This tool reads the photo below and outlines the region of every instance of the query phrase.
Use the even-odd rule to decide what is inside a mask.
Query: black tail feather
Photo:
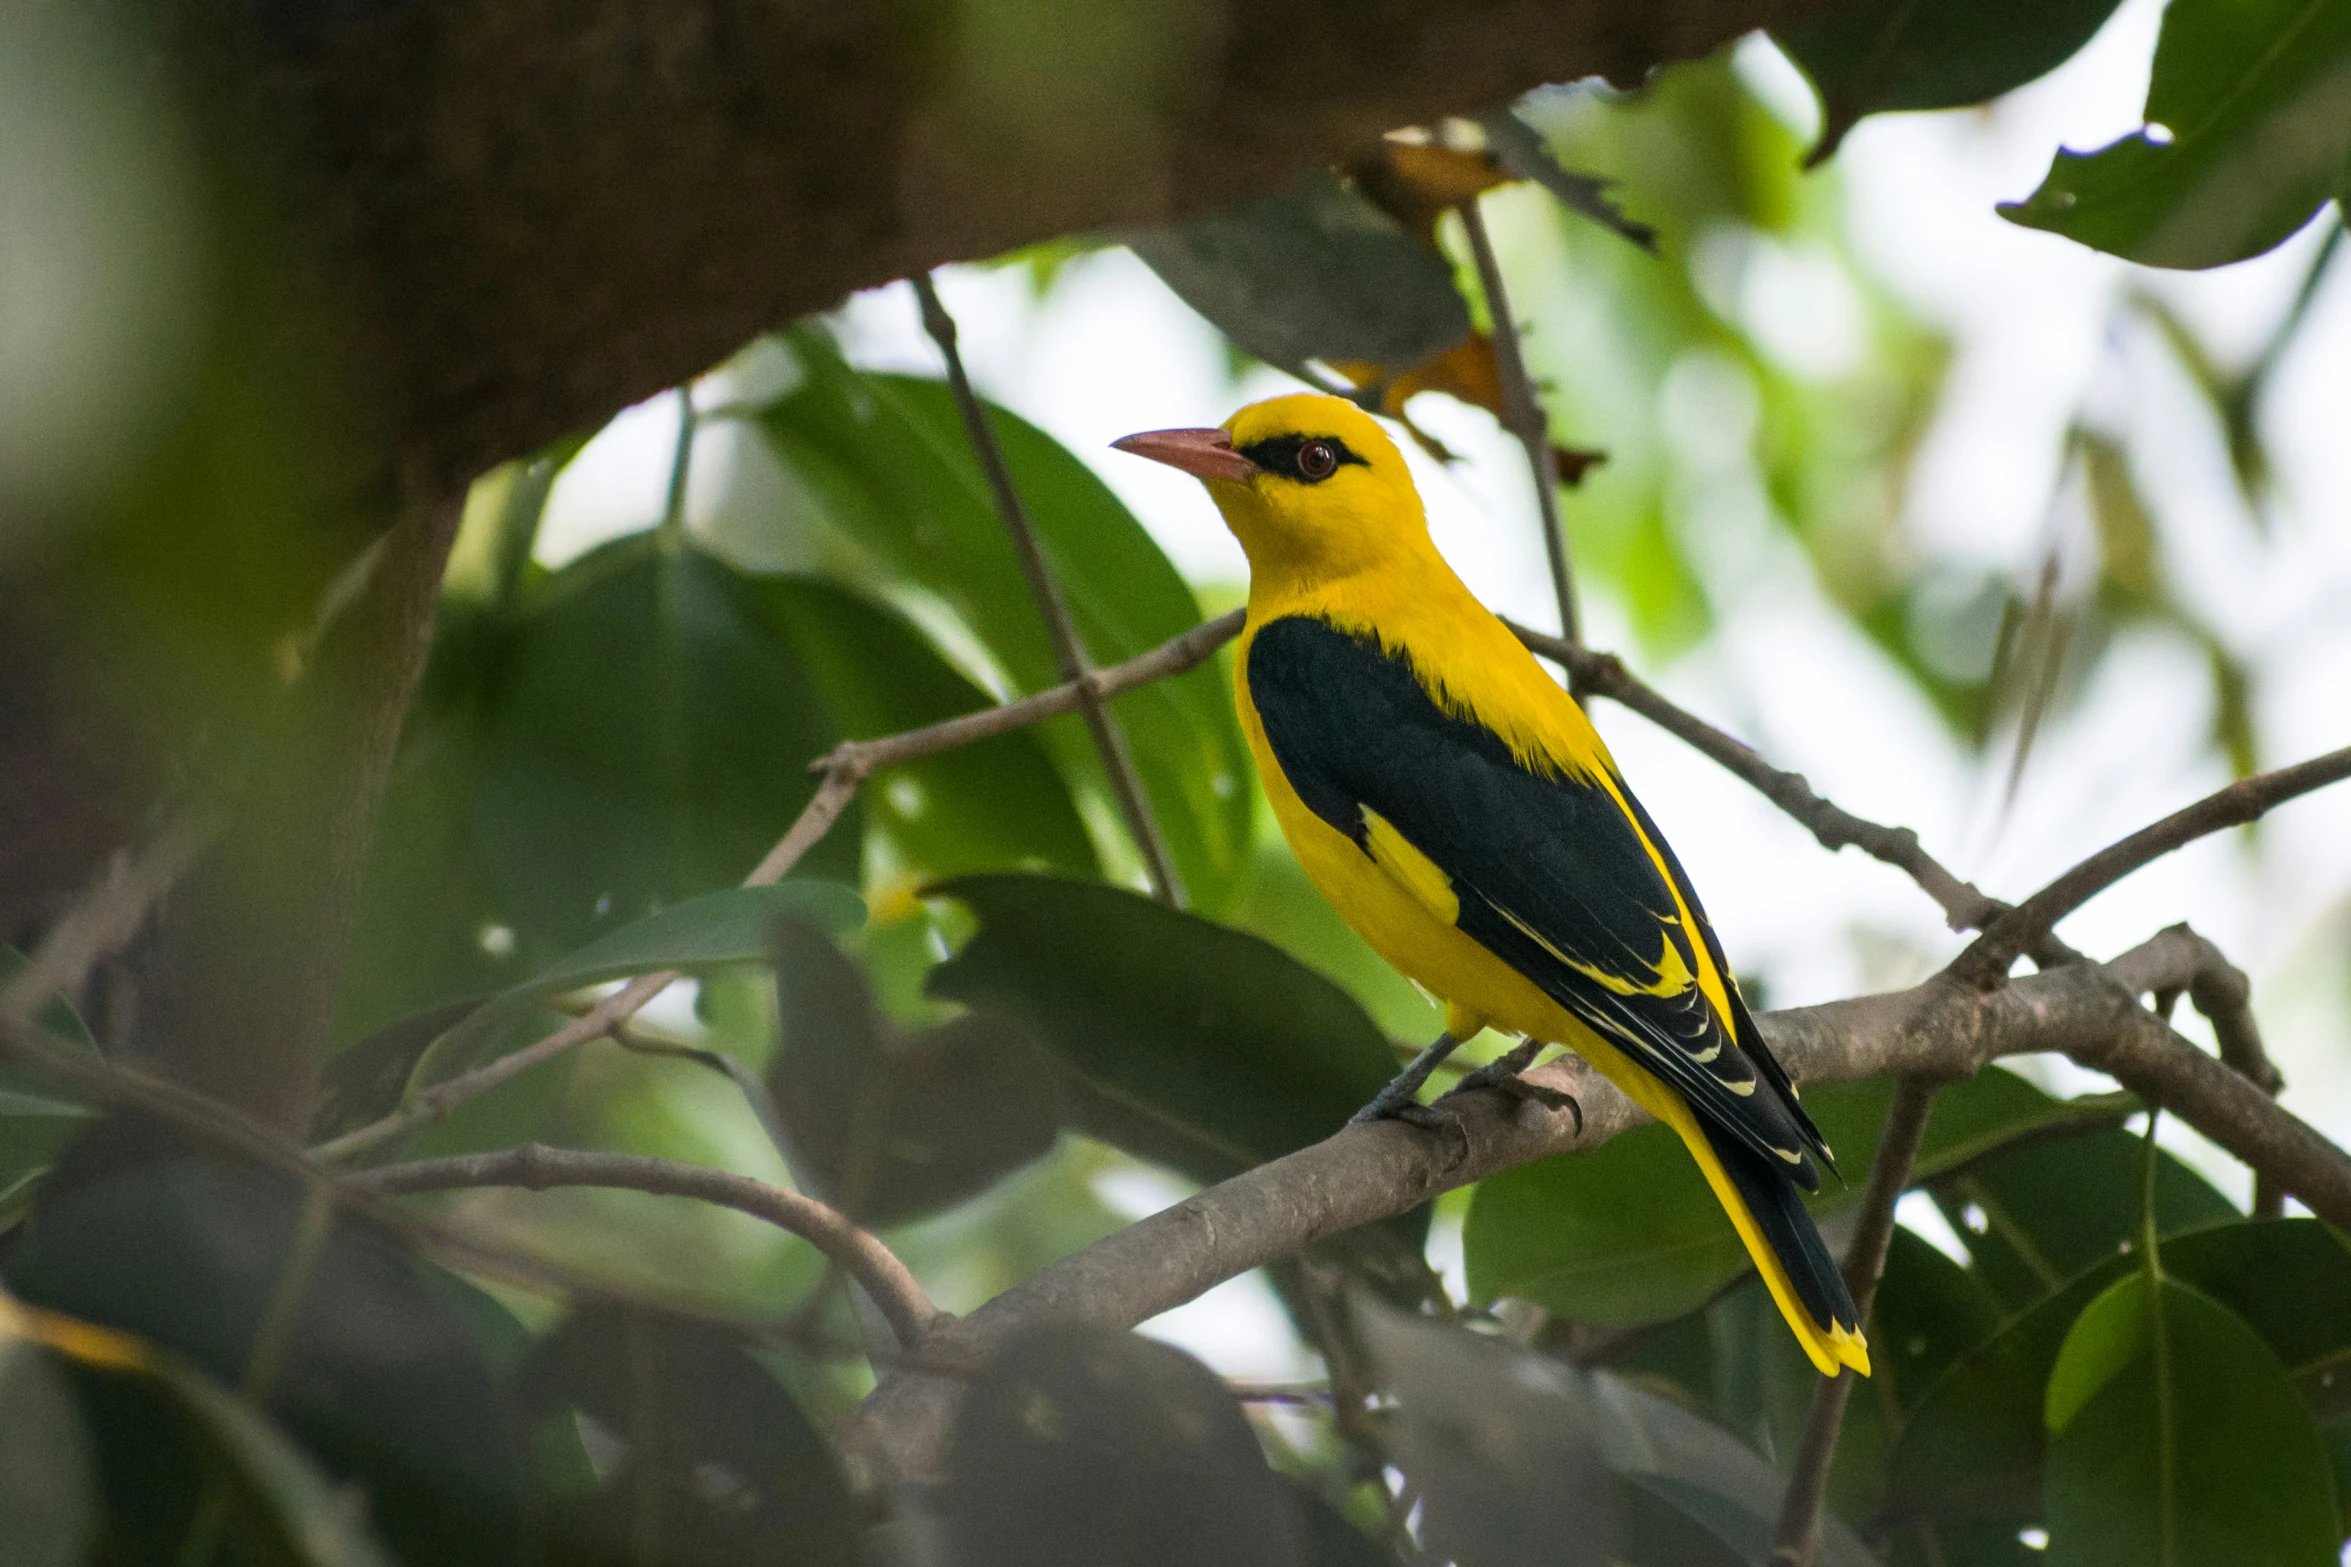
[[[1841,1271],[1804,1206],[1794,1181],[1742,1142],[1702,1121],[1701,1126],[1728,1176],[1746,1204],[1764,1238],[1785,1269],[1799,1301],[1822,1328],[1843,1327],[1857,1334],[1861,1328],[1857,1311]]]

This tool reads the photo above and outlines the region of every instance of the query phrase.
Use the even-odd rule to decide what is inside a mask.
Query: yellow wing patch
[[[1456,924],[1460,904],[1450,876],[1379,814],[1364,806],[1362,816],[1366,826],[1365,847],[1373,861],[1433,915],[1446,925]]]
[[[1614,973],[1571,957],[1512,911],[1498,904],[1493,906],[1517,929],[1544,949],[1553,958],[1619,997],[1640,994],[1667,1000],[1684,992],[1694,983],[1694,977],[1680,949],[1667,934],[1661,932],[1661,955],[1652,967],[1654,976],[1648,983]]]

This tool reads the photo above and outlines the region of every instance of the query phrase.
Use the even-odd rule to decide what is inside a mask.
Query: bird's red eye
[[[1318,481],[1330,477],[1338,465],[1338,456],[1332,445],[1324,441],[1309,441],[1300,446],[1296,459],[1297,468],[1301,476],[1311,481]]]

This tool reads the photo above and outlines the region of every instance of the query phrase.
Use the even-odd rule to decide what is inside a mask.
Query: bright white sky
[[[2268,256],[2208,274],[2150,274],[1998,219],[1992,205],[2030,192],[2058,144],[2091,149],[2137,127],[2160,4],[2130,0],[2096,41],[2058,73],[1983,112],[1878,117],[1855,131],[1840,154],[1854,244],[1873,272],[1960,345],[1945,402],[1905,505],[1909,526],[1938,549],[2029,572],[2052,527],[2048,497],[2064,428],[2085,396],[2129,441],[2185,593],[2258,668],[2262,757],[2272,766],[2351,741],[2351,267],[2338,265],[2264,411],[2284,498],[2262,544],[2238,501],[2215,433],[2180,376],[2147,341],[2110,337],[2111,302],[2130,283],[2159,290],[2228,362],[2247,359],[2283,311],[2317,241],[2309,232]],[[2019,897],[2084,853],[2226,781],[2222,763],[2204,753],[2207,677],[2192,650],[2155,638],[2118,648],[2076,716],[2041,741],[2007,820],[1997,810],[2005,758],[1982,770],[1964,758],[1903,679],[1826,607],[1791,544],[1747,539],[1740,566],[1749,584],[1701,654],[1648,674],[1685,705],[1725,723],[1851,810],[1916,827],[1933,852],[1993,893]],[[1216,335],[1123,250],[1076,261],[1041,305],[1018,271],[949,270],[940,281],[976,382],[1092,463],[1196,582],[1239,583],[1245,564],[1196,483],[1108,449],[1110,439],[1141,428],[1218,423],[1239,403],[1293,387],[1271,371],[1230,388]],[[2253,974],[2258,1009],[2296,1110],[2351,1142],[2351,787],[2281,809],[2253,842],[2216,837],[2147,869],[2083,909],[2063,932],[2093,954],[2115,951],[2188,918]],[[1778,1006],[1913,982],[1957,950],[1922,894],[1855,852],[1832,859],[1746,788],[1626,713],[1595,715],[1703,891],[1735,961],[1768,976]],[[1413,411],[1468,461],[1448,472],[1415,457],[1439,546],[1490,605],[1539,624],[1552,624],[1528,484],[1516,450],[1484,415],[1428,397]],[[559,483],[541,554],[557,560],[658,514],[676,424],[659,400],[616,420]],[[1158,1325],[1231,1375],[1295,1375],[1294,1351],[1266,1330],[1270,1293],[1240,1280]],[[866,366],[939,373],[904,285],[856,296],[840,317],[849,353]],[[1834,340],[1839,301],[1786,272],[1741,280],[1794,342]],[[723,431],[698,448],[689,513],[715,512],[744,474]],[[1773,50],[1750,40],[1741,65],[1792,121],[1810,121],[1809,94]],[[1541,256],[1539,197],[1493,203],[1503,256]],[[2232,1163],[2181,1133],[2175,1143],[2242,1199],[2248,1184]],[[1586,604],[1591,641],[1624,646],[1624,617],[1606,600]],[[1105,1195],[1139,1213],[1172,1196],[1141,1175]],[[2056,1062],[2046,1080],[2073,1087],[2087,1076]]]

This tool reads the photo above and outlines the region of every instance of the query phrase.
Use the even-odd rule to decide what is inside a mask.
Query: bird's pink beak
[[[1190,428],[1140,432],[1110,443],[1117,449],[1160,462],[1201,478],[1246,482],[1263,472],[1254,462],[1233,449],[1229,433],[1217,428]]]

